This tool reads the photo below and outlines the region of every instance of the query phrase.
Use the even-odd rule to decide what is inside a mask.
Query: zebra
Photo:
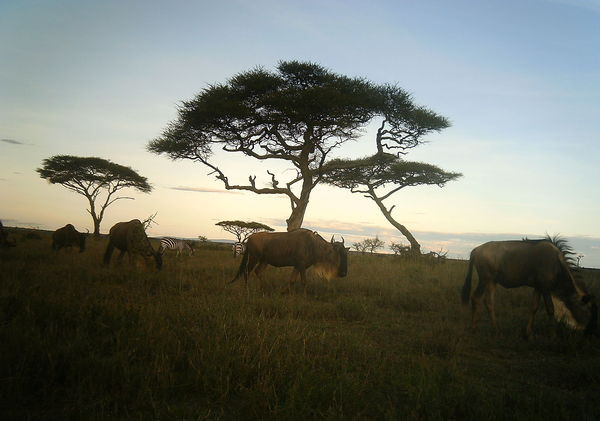
[[[237,242],[232,245],[233,258],[234,257],[235,259],[236,256],[241,255],[244,253],[245,249],[245,244],[241,242]]]
[[[166,237],[160,240],[159,253],[163,255],[166,249],[176,250],[176,256],[179,256],[182,251],[187,250],[190,256],[193,254],[193,249],[188,242],[179,239]]]

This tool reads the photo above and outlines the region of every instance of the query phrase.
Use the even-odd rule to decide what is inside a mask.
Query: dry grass
[[[166,256],[163,271],[119,265],[100,267],[105,240],[90,241],[86,253],[51,252],[48,234],[40,240],[21,240],[16,248],[0,251],[0,419],[11,419],[377,419],[595,419],[599,418],[600,364],[599,342],[556,329],[545,314],[538,315],[535,338],[527,343],[519,337],[531,300],[530,290],[497,290],[497,311],[501,332],[497,336],[484,316],[476,333],[466,330],[469,314],[458,302],[466,266],[464,262],[452,261],[442,264],[402,260],[387,256],[350,255],[348,277],[328,282],[310,277],[307,285],[288,285],[289,269],[268,268],[261,286],[253,276],[247,289],[242,282],[228,285],[241,259],[233,259],[229,250],[211,246],[199,250],[191,257]]]

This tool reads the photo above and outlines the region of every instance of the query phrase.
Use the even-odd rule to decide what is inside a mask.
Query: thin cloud
[[[3,142],[15,145],[26,145],[24,144],[26,143],[22,142],[12,139],[4,138],[3,137],[0,141]]]
[[[218,189],[202,187],[198,188],[194,187],[180,186],[176,186],[178,187],[168,187],[173,190],[184,191],[186,191],[200,193],[215,193],[238,194],[243,194],[242,192],[238,191],[234,191],[223,189]]]

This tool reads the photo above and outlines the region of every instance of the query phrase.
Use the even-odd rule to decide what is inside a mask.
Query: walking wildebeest
[[[139,255],[148,260],[151,256],[155,261],[157,269],[161,269],[162,265],[162,257],[159,252],[155,252],[145,232],[143,225],[140,220],[135,219],[127,222],[119,222],[112,227],[109,232],[109,242],[104,255],[104,264],[107,265],[110,263],[111,256],[115,247],[120,250],[119,260],[123,257],[124,253],[127,252],[129,257],[130,263],[133,263],[134,255]]]
[[[534,300],[529,320],[524,333],[526,338],[531,336],[534,318],[543,296],[548,314],[573,329],[584,329],[586,334],[594,333],[597,325],[597,308],[593,298],[588,294],[585,288],[574,278],[564,253],[570,249],[563,239],[556,237],[541,240],[492,241],[476,247],[471,253],[468,270],[462,292],[463,304],[468,304],[470,295],[472,271],[475,265],[479,278],[479,283],[472,296],[472,325],[475,326],[478,306],[483,295],[494,328],[498,330],[494,308],[494,296],[496,283],[508,288],[527,286],[534,288]]]
[[[58,229],[53,233],[52,238],[52,248],[57,251],[64,247],[69,247],[78,246],[82,253],[85,249],[85,243],[87,235],[86,233],[81,233],[76,230],[72,224],[68,224],[63,227]]]
[[[257,265],[255,272],[259,278],[261,273],[268,264],[277,267],[294,267],[290,281],[295,282],[299,274],[304,284],[306,280],[306,269],[312,266],[325,277],[330,280],[333,276],[344,277],[347,273],[347,250],[344,246],[343,237],[341,242],[333,242],[333,236],[329,243],[315,232],[304,229],[299,229],[289,232],[259,232],[251,235],[246,242],[246,248],[238,271],[235,277],[231,282],[235,281],[243,275],[246,283],[251,272]]]

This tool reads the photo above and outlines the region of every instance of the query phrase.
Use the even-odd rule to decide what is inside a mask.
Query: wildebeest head
[[[341,242],[335,242],[333,235],[330,242],[336,255],[339,260],[339,263],[337,273],[337,277],[345,277],[347,274],[347,253],[349,249],[345,247],[345,243],[343,237]]]
[[[552,312],[556,320],[563,323],[570,328],[584,331],[586,335],[595,334],[597,329],[597,305],[593,296],[586,291],[585,286],[578,282],[566,268],[560,276],[564,279],[559,283],[560,287],[551,294],[551,308],[548,313]]]

